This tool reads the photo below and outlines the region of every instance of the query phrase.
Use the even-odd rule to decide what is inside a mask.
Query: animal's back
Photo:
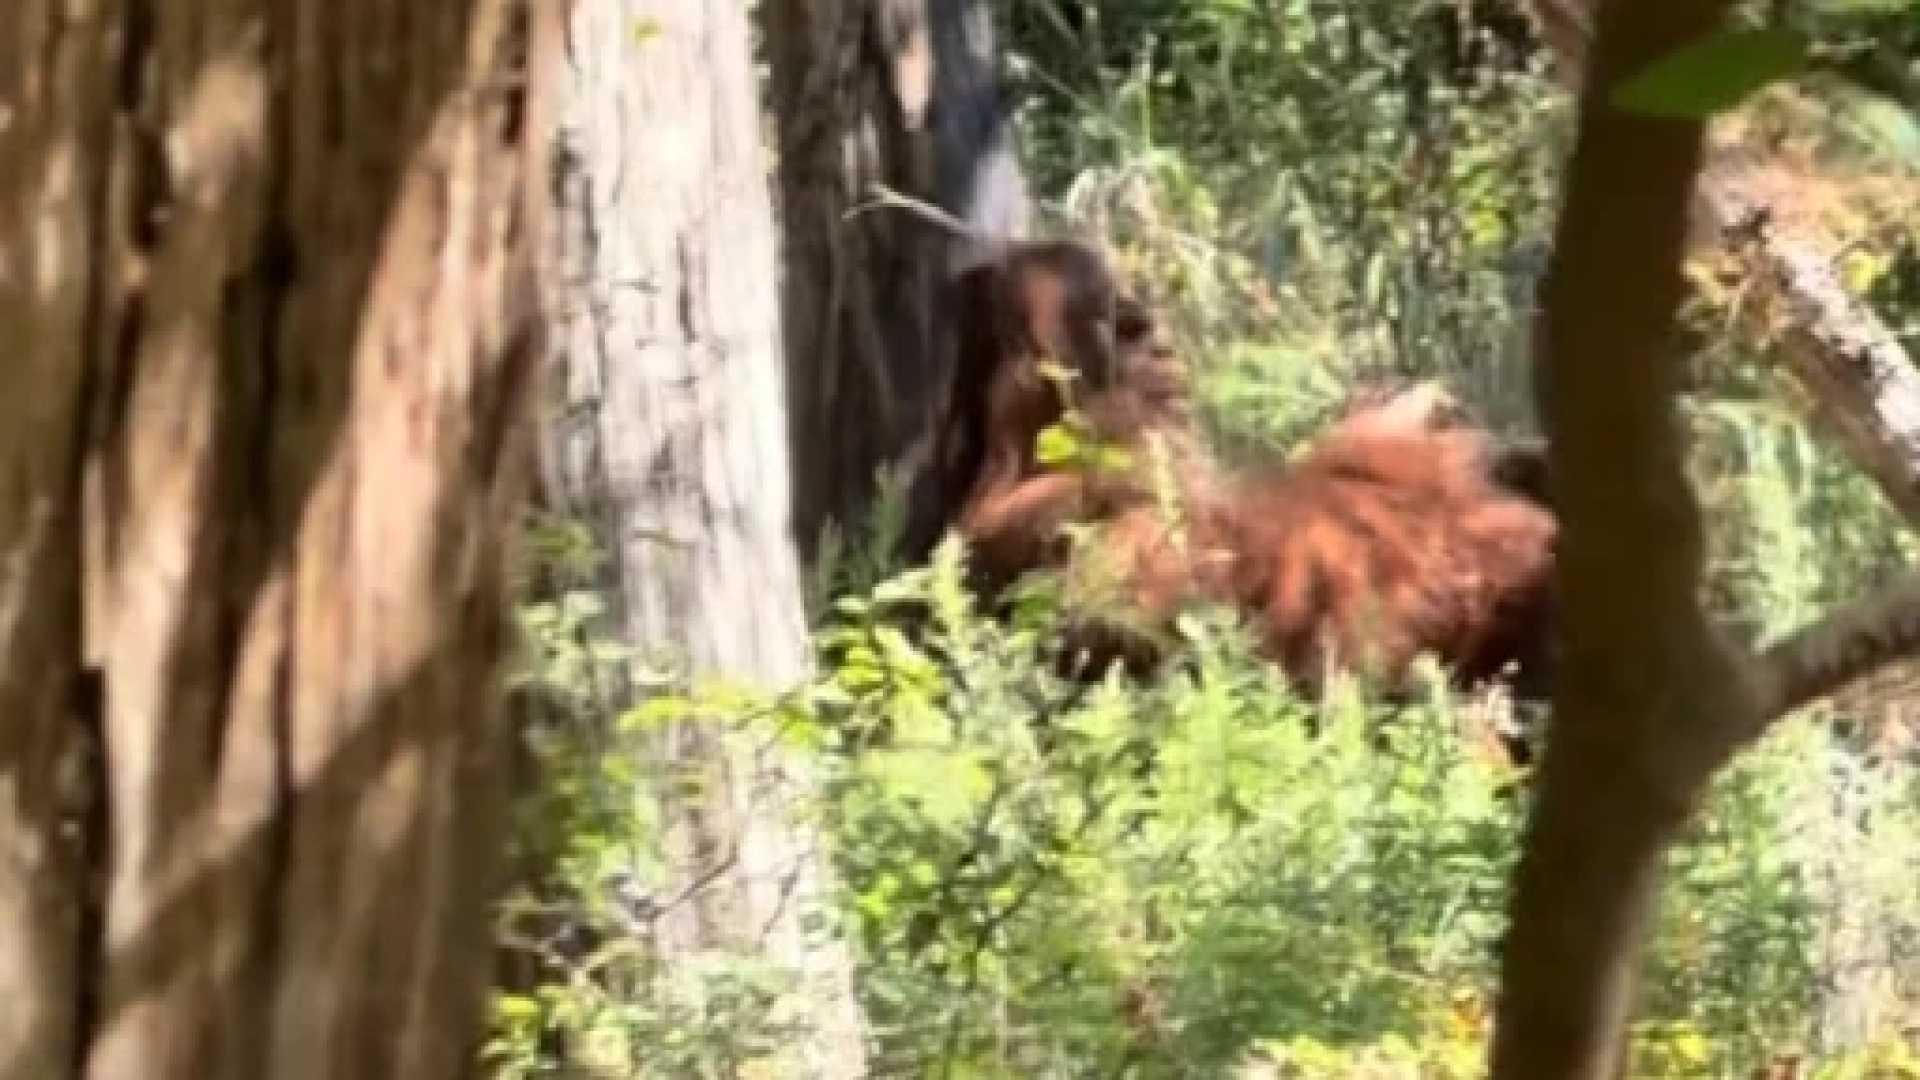
[[[1257,615],[1267,650],[1297,675],[1312,679],[1329,659],[1391,681],[1420,653],[1429,650],[1468,679],[1486,677],[1527,637],[1515,625],[1536,620],[1550,585],[1555,525],[1549,514],[1494,487],[1485,471],[1484,441],[1473,432],[1352,431],[1327,438],[1291,466],[1244,477],[1237,496],[1242,601]]]

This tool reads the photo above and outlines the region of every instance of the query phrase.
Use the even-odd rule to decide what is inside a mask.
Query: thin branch
[[[843,213],[842,222],[877,210],[890,209],[902,210],[928,223],[944,229],[961,238],[984,244],[991,243],[991,238],[937,206],[904,194],[880,182],[868,184],[869,199],[850,208]]]
[[[1892,663],[1920,655],[1920,575],[1912,575],[1834,611],[1764,650],[1758,659],[1764,679],[1762,725],[1831,694],[1850,683]]]

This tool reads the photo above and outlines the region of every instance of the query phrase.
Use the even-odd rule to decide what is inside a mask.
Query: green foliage
[[[513,886],[497,911],[497,939],[515,960],[513,976],[493,1000],[493,1023],[482,1057],[497,1080],[589,1076],[725,1079],[750,1074],[754,1061],[793,1035],[781,1003],[793,1001],[796,978],[747,956],[714,950],[667,966],[650,943],[662,920],[689,897],[666,892],[674,877],[660,810],[662,793],[696,789],[712,780],[696,763],[668,772],[653,748],[658,726],[669,720],[712,726],[720,739],[778,735],[806,747],[812,732],[789,704],[719,684],[686,686],[668,668],[621,647],[593,583],[601,560],[577,525],[540,519],[530,532],[535,568],[549,598],[521,606],[521,664],[513,679],[531,783],[515,808],[512,831]],[[610,717],[608,704],[638,692],[640,705]]]
[[[1143,279],[1154,284],[1202,373],[1202,418],[1231,452],[1268,453],[1291,433],[1271,430],[1270,418],[1301,415],[1270,400],[1321,371],[1330,387],[1366,373],[1445,374],[1504,423],[1521,423],[1528,412],[1513,324],[1540,266],[1564,124],[1564,105],[1535,57],[1455,78],[1445,36],[1447,3],[1326,0],[1250,3],[1155,0],[1076,6],[1077,24],[1055,0],[1037,0],[1008,10],[1032,107],[1022,116],[1028,158],[1044,190],[1065,192],[1054,212],[1120,243]]]
[[[1203,618],[1185,625],[1190,672],[1139,690],[1108,684],[1080,697],[1033,664],[1030,641],[970,617],[949,558],[932,571],[905,578],[941,600],[924,648],[943,657],[951,675],[945,699],[926,678],[877,678],[866,668],[833,724],[864,732],[884,721],[888,746],[853,758],[836,793],[843,876],[859,913],[866,985],[893,1073],[1004,1076],[1218,1075],[1260,1039],[1310,1040],[1324,1047],[1462,1046],[1461,1012],[1478,1016],[1491,992],[1491,948],[1500,932],[1519,805],[1502,795],[1504,775],[1464,750],[1447,696],[1393,711],[1344,695],[1319,704],[1295,698],[1233,628]],[[1672,1065],[1636,1075],[1717,1074],[1799,1042],[1818,981],[1810,951],[1816,907],[1796,829],[1826,767],[1847,754],[1822,728],[1796,724],[1769,742],[1721,781],[1702,820],[1677,853],[1644,995],[1643,1057]],[[850,601],[846,641],[870,640],[886,607]],[[1130,1000],[1153,1001],[1152,1034],[1127,1021]]]
[[[669,858],[649,790],[703,777],[636,775],[659,720],[691,720],[726,738],[789,737],[822,778],[814,813],[828,839],[885,1077],[1481,1076],[1494,963],[1522,807],[1503,772],[1473,755],[1456,732],[1470,703],[1436,691],[1396,708],[1340,686],[1324,701],[1302,700],[1220,613],[1195,612],[1177,626],[1173,672],[1149,685],[1068,686],[1040,659],[1061,626],[1061,584],[1032,581],[1005,620],[984,619],[962,585],[963,552],[949,544],[924,569],[893,566],[903,507],[892,485],[872,522],[825,537],[808,584],[817,673],[780,699],[679,684],[615,646],[587,583],[596,563],[576,530],[542,526],[539,553],[575,584],[524,610],[529,656],[519,687],[553,714],[530,728],[543,783],[523,801],[514,834],[527,874],[501,911],[502,940],[533,969],[497,997],[490,1064],[497,1078],[752,1076],[756,1056],[785,1036],[792,977],[726,955],[667,971],[648,945]],[[1524,333],[1550,227],[1567,107],[1534,55],[1462,72],[1441,25],[1451,0],[1023,0],[1006,8],[1029,105],[1021,116],[1026,155],[1053,218],[1106,234],[1155,288],[1199,374],[1199,411],[1216,444],[1233,457],[1281,453],[1321,423],[1358,376],[1437,375],[1504,426],[1528,423]],[[1786,1053],[1805,1052],[1816,1077],[1920,1075],[1891,1022],[1920,1003],[1920,967],[1898,946],[1920,931],[1912,871],[1920,862],[1920,804],[1906,767],[1872,758],[1813,715],[1784,726],[1725,776],[1676,852],[1642,981],[1632,1076],[1739,1076]],[[1912,543],[1874,490],[1776,405],[1750,348],[1703,323],[1687,406],[1699,488],[1712,515],[1710,604],[1756,638],[1776,635],[1914,558]],[[1819,63],[1899,93],[1880,44],[1911,32],[1909,0],[1821,0],[1793,12]],[[1736,54],[1712,79],[1680,65],[1641,90],[1668,105],[1722,101],[1776,66]],[[1920,274],[1910,252],[1875,265],[1869,284],[1895,324],[1920,343]],[[1048,460],[1122,466],[1072,415],[1042,437]],[[652,691],[646,705],[611,723],[604,687],[635,682]]]
[[[798,695],[759,701],[717,688],[659,698],[622,729],[693,716],[742,732],[804,727],[824,778],[817,812],[831,839],[883,1075],[1021,1077],[1225,1075],[1251,1053],[1301,1075],[1467,1075],[1484,1049],[1484,1027],[1520,810],[1503,769],[1473,755],[1458,733],[1462,703],[1437,690],[1407,707],[1372,705],[1349,683],[1319,702],[1299,699],[1232,623],[1201,611],[1182,622],[1180,672],[1147,687],[1066,685],[1039,658],[1038,645],[1058,630],[1056,596],[1037,589],[1011,624],[981,618],[962,584],[962,552],[949,542],[932,563],[839,599],[818,635],[820,674]],[[1812,798],[1847,752],[1816,724],[1786,728],[1725,778],[1676,855],[1644,988],[1638,1076],[1722,1075],[1801,1042],[1818,995],[1817,902],[1810,873],[1836,824]],[[543,821],[562,824],[556,907],[606,940],[564,964],[571,977],[498,1000],[495,1051],[503,1077],[555,1076],[589,1058],[618,1076],[727,1076],[778,1037],[782,976],[717,956],[709,968],[661,970],[623,903],[658,869],[659,845],[626,752],[569,757],[537,800]],[[1920,856],[1908,810],[1889,789],[1875,809],[1846,806],[1846,830],[1871,822],[1882,848]],[[508,921],[526,925],[533,910],[523,897],[507,907]],[[558,1042],[566,1054],[543,1061],[537,1048]]]

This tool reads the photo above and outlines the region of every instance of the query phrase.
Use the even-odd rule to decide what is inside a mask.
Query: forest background
[[[1043,600],[1013,629],[982,620],[963,597],[953,550],[928,569],[901,569],[892,551],[909,511],[895,498],[854,528],[828,529],[808,579],[817,673],[803,692],[767,704],[819,770],[817,807],[841,891],[831,908],[852,939],[879,1076],[1215,1076],[1262,1067],[1300,1076],[1474,1075],[1481,1066],[1522,806],[1500,796],[1506,779],[1453,736],[1457,702],[1436,688],[1427,707],[1385,710],[1352,686],[1327,701],[1299,700],[1225,621],[1183,625],[1191,670],[1144,688],[1117,682],[1089,694],[1056,682],[1031,648],[1053,628]],[[1213,446],[1241,461],[1284,453],[1325,423],[1357,380],[1435,376],[1505,431],[1535,430],[1528,366],[1533,295],[1548,259],[1574,104],[1546,44],[1504,5],[1144,0],[1081,6],[1034,0],[999,10],[1019,141],[1040,229],[1107,240],[1175,329]],[[1910,699],[1898,673],[1783,724],[1723,777],[1674,852],[1638,997],[1632,1076],[1736,1076],[1804,1054],[1806,1075],[1908,1075],[1919,972],[1915,786],[1894,717]],[[1911,529],[1834,442],[1817,433],[1766,329],[1742,318],[1741,276],[1703,254],[1691,261],[1681,408],[1710,528],[1709,607],[1752,639],[1770,639],[1911,564]],[[1845,283],[1909,349],[1920,346],[1920,117],[1911,66],[1920,19],[1909,4],[1791,4],[1780,17],[1819,44],[1820,72],[1767,90],[1715,122],[1714,139],[1754,163],[1745,180],[1784,218],[1831,245]],[[501,1077],[558,1076],[556,1055],[598,1062],[594,1075],[727,1076],[780,1042],[782,979],[737,956],[668,970],[630,940],[561,965],[584,976],[497,998],[493,1059]],[[616,939],[624,920],[597,901],[667,860],[655,819],[632,808],[633,764],[597,737],[584,747],[558,738],[543,749],[572,776],[526,810],[564,854],[547,898]],[[602,657],[632,663],[622,648],[581,636],[600,608],[583,592],[527,609],[543,658],[525,678],[576,695]],[[658,697],[628,716],[630,740],[669,718],[738,716],[738,689]],[[904,633],[904,611],[924,601],[936,612],[931,642]],[[584,558],[586,540],[557,530],[549,547]],[[1369,735],[1390,719],[1389,751]],[[1151,743],[1154,771],[1132,767]]]
[[[0,17],[0,683],[0,1078],[102,1080],[1378,1076],[1793,1078],[1920,1075],[1920,853],[1912,754],[1920,632],[1912,531],[1920,521],[1920,10],[1907,0],[408,0],[12,0]],[[1294,454],[1363,382],[1437,379],[1503,435],[1544,434],[1557,526],[1553,713],[1537,768],[1489,759],[1459,729],[1535,709],[1425,681],[1409,702],[1347,680],[1309,696],[1290,686],[1225,612],[1184,612],[1171,660],[1152,679],[1067,683],[1043,656],[1069,612],[1045,575],[992,618],[965,587],[963,545],[934,542],[959,497],[938,450],[953,402],[954,272],[1004,236],[1095,239],[1146,294],[1192,371],[1205,441],[1232,463]],[[1078,462],[1071,423],[1040,438],[1049,458]]]

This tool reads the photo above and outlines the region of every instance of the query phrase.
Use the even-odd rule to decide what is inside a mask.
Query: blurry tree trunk
[[[1732,1],[1613,0],[1603,4],[1543,300],[1539,387],[1562,532],[1557,561],[1562,655],[1538,792],[1516,874],[1511,926],[1505,943],[1492,1072],[1496,1078],[1608,1080],[1618,1075],[1636,957],[1666,847],[1759,708],[1741,662],[1717,637],[1698,601],[1703,549],[1699,509],[1684,470],[1684,450],[1671,405],[1676,376],[1671,336],[1684,291],[1682,259],[1688,234],[1688,203],[1703,157],[1703,123],[1632,115],[1610,107],[1605,97],[1620,80],[1719,25]]]
[[[992,0],[786,0],[763,5],[779,145],[779,181],[787,266],[783,290],[796,462],[796,524],[802,548],[809,553],[826,523],[858,528],[874,497],[876,469],[899,465],[909,486],[906,546],[910,555],[929,549],[956,494],[932,459],[931,420],[942,406],[951,364],[942,292],[949,269],[978,251],[978,245],[899,207],[874,207],[874,184],[938,207],[985,239],[1024,234],[1030,209],[1001,89]]]
[[[0,334],[0,706],[0,1077],[112,1080],[429,1080],[465,1074],[482,1006],[497,830],[494,777],[506,524],[520,500],[526,383],[536,366],[525,181],[542,170],[524,131],[526,14],[514,0],[141,0],[113,5],[17,0],[0,10]]]
[[[1722,244],[1744,269],[1755,291],[1742,311],[1768,328],[1779,326],[1778,345],[1792,375],[1813,395],[1819,425],[1834,434],[1853,461],[1875,479],[1889,503],[1911,523],[1920,526],[1920,373],[1892,333],[1865,304],[1848,295],[1834,270],[1834,258],[1810,237],[1797,235],[1776,223],[1767,197],[1750,177],[1736,149],[1710,154],[1703,178],[1693,195],[1693,227],[1697,241]],[[1565,82],[1576,86],[1582,78],[1596,0],[1529,0]]]
[[[800,572],[793,540],[775,228],[744,3],[671,0],[590,0],[571,4],[558,112],[559,162],[551,253],[562,269],[552,303],[563,394],[549,455],[549,493],[562,513],[586,523],[612,557],[607,596],[621,635],[649,666],[688,681],[715,679],[779,692],[804,678],[807,659]],[[820,925],[829,877],[818,837],[795,815],[812,782],[770,723],[747,722],[744,733],[689,723],[667,729],[642,767],[662,805],[674,880],[661,885],[655,943],[671,965],[711,950],[764,960],[801,978],[796,1005],[804,1033],[787,1044],[773,1076],[852,1077],[865,1075],[865,1046],[848,948]]]

